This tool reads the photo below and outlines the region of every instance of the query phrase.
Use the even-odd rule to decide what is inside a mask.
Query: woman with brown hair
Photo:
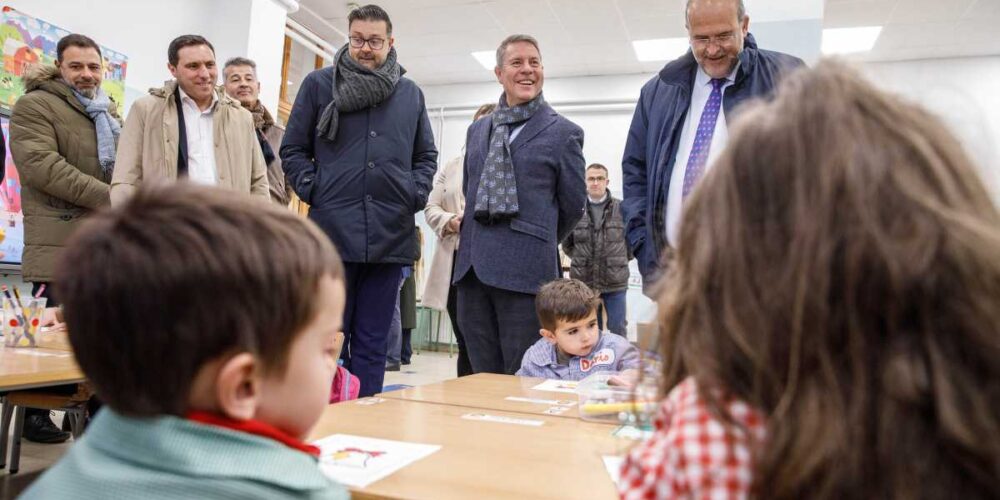
[[[877,90],[843,64],[827,61],[789,77],[772,103],[758,103],[741,115],[725,151],[688,202],[667,286],[661,295],[665,399],[657,419],[655,436],[632,451],[623,468],[621,487],[624,498],[681,497],[852,498],[1000,498],[1000,215],[962,148],[941,122],[919,107]]]

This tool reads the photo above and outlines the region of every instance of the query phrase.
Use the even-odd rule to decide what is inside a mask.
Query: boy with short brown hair
[[[600,331],[597,325],[597,310],[601,297],[581,281],[573,279],[557,279],[543,286],[536,297],[536,310],[542,327],[540,331],[541,337],[525,354],[517,375],[566,380],[580,380],[594,373],[631,371],[638,368],[640,356],[638,349],[621,336]]]
[[[78,362],[107,405],[96,417],[84,437],[27,491],[24,498],[348,498],[345,490],[322,475],[315,460],[319,450],[302,442],[325,408],[337,360],[333,357],[335,333],[339,330],[344,306],[343,269],[335,249],[313,224],[289,211],[223,190],[180,183],[143,189],[117,209],[95,215],[76,235],[57,271],[57,295],[62,300],[70,339]]]

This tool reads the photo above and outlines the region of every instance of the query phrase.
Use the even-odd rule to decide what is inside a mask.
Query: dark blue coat
[[[653,78],[643,86],[630,128],[622,162],[624,195],[622,208],[626,223],[627,241],[637,260],[647,295],[660,273],[660,256],[666,245],[664,214],[670,181],[685,119],[689,107],[698,64],[690,51],[683,56],[669,63]],[[781,75],[804,64],[801,60],[790,55],[759,49],[752,35],[747,35],[743,52],[739,55],[741,63],[733,85],[726,88],[723,98],[723,107],[727,122],[732,123],[734,109],[749,98],[771,94]]]
[[[561,276],[557,246],[574,228],[581,217],[586,203],[586,188],[584,178],[583,129],[558,114],[546,104],[527,121],[510,146],[518,192],[519,216],[507,222],[484,226],[474,219],[475,199],[491,136],[492,120],[489,116],[481,118],[470,126],[467,135],[464,168],[464,190],[467,202],[461,226],[459,249],[453,277],[455,283],[473,269],[481,282],[492,287],[523,293],[536,294],[541,285]]]
[[[436,168],[437,154],[422,92],[412,80],[400,78],[393,93],[383,102],[365,110],[340,114],[338,134],[334,143],[318,136],[316,123],[331,99],[332,66],[311,72],[302,83],[289,118],[280,152],[287,183],[301,199],[310,205],[309,218],[318,224],[332,240],[345,262],[412,264],[417,256],[413,215],[424,208]]]

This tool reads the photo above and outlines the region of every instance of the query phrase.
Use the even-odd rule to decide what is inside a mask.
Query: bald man
[[[742,0],[687,0],[685,15],[691,50],[668,64],[643,87],[630,129],[622,162],[624,186],[623,212],[626,222],[627,242],[638,262],[643,278],[643,293],[653,296],[653,286],[661,274],[661,258],[677,237],[683,201],[691,192],[714,158],[724,147],[727,137],[727,123],[738,104],[750,98],[768,94],[773,91],[780,76],[804,63],[790,55],[759,49],[749,30],[750,20]]]

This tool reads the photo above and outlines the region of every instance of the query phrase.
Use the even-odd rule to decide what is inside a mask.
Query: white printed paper
[[[618,485],[620,478],[620,473],[623,457],[611,456],[602,456],[605,467],[614,483]]]
[[[533,390],[554,392],[571,393],[575,394],[578,385],[578,381],[568,381],[553,379],[548,379],[532,388]]]
[[[442,446],[403,442],[340,434],[335,434],[314,442],[321,450],[319,466],[322,472],[337,482],[350,487],[363,488],[374,482],[384,478],[409,465],[439,450]]]
[[[540,426],[544,425],[544,420],[525,419],[521,419],[502,416],[492,415],[481,413],[470,413],[462,415],[462,419],[490,422],[529,426]]]
[[[560,406],[571,407],[576,405],[577,401],[559,400],[553,400],[523,397],[511,396],[507,396],[505,400],[518,402],[522,402],[547,405],[552,406]]]

